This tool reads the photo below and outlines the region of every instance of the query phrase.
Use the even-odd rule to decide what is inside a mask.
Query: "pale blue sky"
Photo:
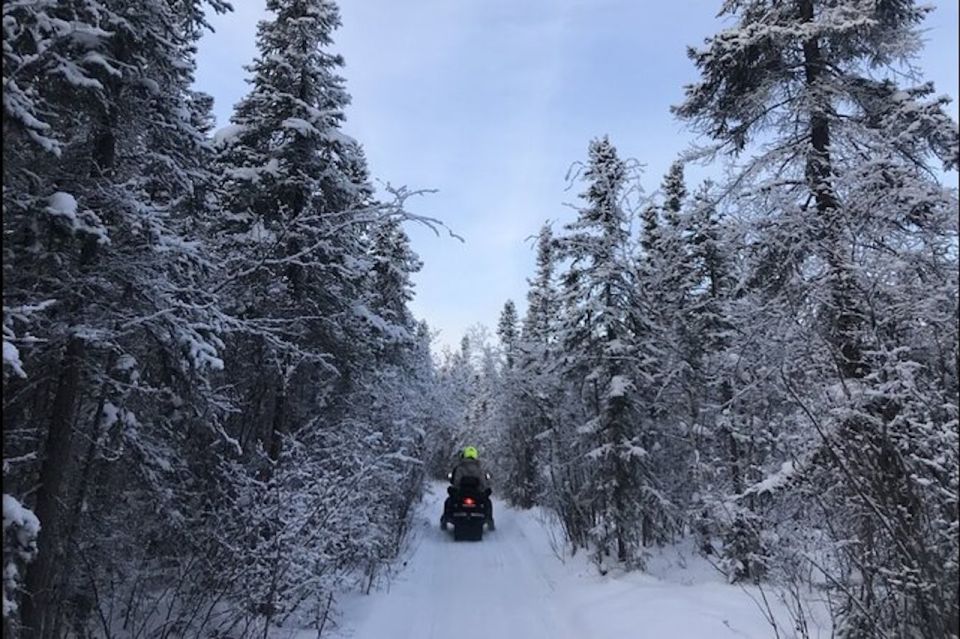
[[[345,130],[364,145],[373,175],[396,185],[440,190],[410,204],[415,213],[440,218],[465,239],[465,243],[418,228],[408,229],[425,266],[415,279],[418,293],[412,309],[441,332],[441,344],[456,344],[467,327],[478,322],[494,327],[503,302],[510,297],[524,310],[527,278],[533,274],[534,254],[527,239],[545,219],[567,221],[574,213],[563,204],[574,201],[577,189],[566,191],[565,173],[572,163],[583,158],[590,138],[607,133],[623,155],[645,163],[644,189],[655,191],[667,166],[694,137],[669,114],[669,106],[682,100],[682,87],[697,77],[684,51],[724,26],[715,18],[719,0],[341,0],[343,26],[335,35],[335,50],[346,57],[344,75],[354,103],[348,108]],[[233,105],[248,91],[243,66],[254,58],[256,21],[266,17],[265,0],[233,0],[235,11],[212,19],[216,31],[200,43],[197,87],[215,96],[218,127],[227,124]],[[920,66],[942,94],[958,96],[958,1],[939,2],[926,24],[928,42]]]

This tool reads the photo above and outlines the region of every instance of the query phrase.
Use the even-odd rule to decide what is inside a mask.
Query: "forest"
[[[324,637],[341,591],[375,591],[401,555],[424,487],[444,478],[460,446],[479,445],[497,480],[499,498],[514,509],[542,508],[557,523],[565,553],[587,556],[598,573],[644,571],[652,549],[688,540],[734,584],[768,584],[793,594],[797,636],[804,637],[805,592],[825,598],[835,637],[937,639],[960,636],[958,244],[960,133],[936,87],[910,71],[929,8],[911,0],[728,0],[716,6],[731,24],[688,52],[698,76],[672,114],[711,143],[676,150],[678,159],[647,196],[638,197],[639,166],[604,135],[587,141],[571,172],[579,208],[565,221],[545,211],[523,313],[506,299],[494,337],[475,329],[454,353],[438,349],[431,327],[409,309],[421,261],[406,232],[414,224],[450,234],[443,221],[416,214],[416,187],[377,188],[361,142],[343,133],[349,94],[334,40],[341,16],[334,0],[267,0],[271,18],[260,23],[248,92],[219,129],[212,118],[213,98],[194,85],[197,46],[212,13],[232,10],[225,0],[11,0],[3,8],[3,635],[30,638],[267,637],[271,629],[294,623]],[[693,164],[718,167],[718,178],[688,185],[684,168]]]

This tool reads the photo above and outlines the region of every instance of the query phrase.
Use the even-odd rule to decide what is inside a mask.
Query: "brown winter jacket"
[[[479,461],[474,459],[464,459],[459,461],[452,471],[451,478],[451,484],[460,489],[460,483],[463,478],[468,477],[476,477],[479,481],[479,489],[484,490],[489,487],[486,478],[486,474],[483,470]]]

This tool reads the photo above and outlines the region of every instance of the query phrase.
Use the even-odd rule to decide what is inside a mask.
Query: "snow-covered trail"
[[[556,586],[542,566],[559,562],[546,544],[535,544],[528,538],[523,519],[528,515],[495,503],[496,532],[485,531],[482,542],[454,542],[451,533],[439,530],[439,518],[445,494],[439,485],[430,487],[416,515],[414,547],[407,566],[391,583],[389,591],[373,595],[368,614],[348,634],[356,639],[437,639],[455,636],[459,639],[542,638],[560,639],[586,637],[585,629],[578,627],[575,615],[561,607],[556,597]]]
[[[532,639],[755,638],[774,636],[755,602],[741,589],[724,583],[708,566],[691,561],[683,568],[671,561],[651,559],[650,570],[664,578],[639,573],[601,578],[582,556],[561,562],[550,547],[548,529],[534,511],[517,511],[495,503],[497,531],[485,533],[482,542],[454,542],[450,533],[439,530],[438,520],[445,494],[442,485],[432,485],[415,515],[414,534],[407,563],[382,591],[346,602],[340,636],[356,639]]]

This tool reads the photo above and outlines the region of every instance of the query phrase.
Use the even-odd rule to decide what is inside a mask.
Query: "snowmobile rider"
[[[481,500],[487,514],[487,523],[492,531],[494,524],[492,510],[492,503],[489,497],[492,492],[488,482],[489,474],[484,471],[478,457],[478,450],[473,446],[466,446],[459,453],[459,460],[449,475],[451,486],[444,504],[444,513],[441,521],[451,521],[452,508],[462,489],[462,483],[473,484],[474,488]]]

